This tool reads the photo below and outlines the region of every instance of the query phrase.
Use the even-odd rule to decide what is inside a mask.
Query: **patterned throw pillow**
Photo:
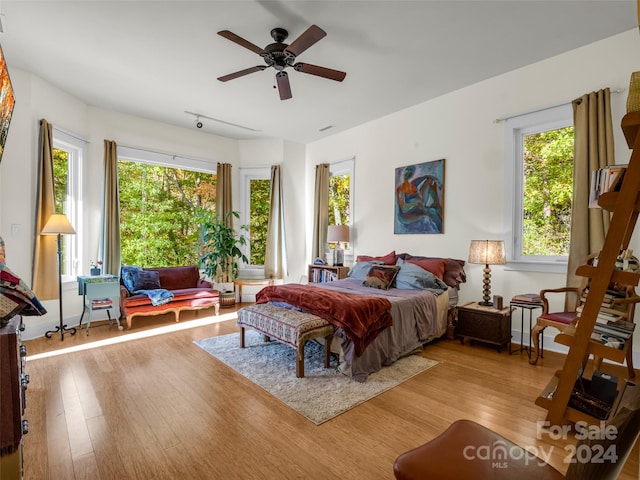
[[[391,286],[400,268],[399,266],[379,265],[373,265],[365,277],[363,285],[368,287],[388,290]]]
[[[133,272],[134,287],[134,291],[160,289],[159,273],[156,271],[139,270]]]

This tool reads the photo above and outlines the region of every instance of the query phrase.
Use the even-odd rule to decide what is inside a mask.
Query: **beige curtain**
[[[606,210],[598,208],[588,208],[591,177],[592,171],[615,163],[614,152],[613,128],[611,115],[610,88],[586,94],[572,102],[574,115],[574,184],[570,246],[567,277],[567,286],[580,286],[583,279],[575,275],[576,268],[584,263],[587,255],[601,251],[609,225],[610,215]]]
[[[40,125],[37,194],[35,230],[34,259],[32,277],[32,289],[40,300],[58,299],[59,295],[58,282],[57,235],[41,235],[40,233],[49,218],[55,211],[53,159],[52,140],[52,125],[42,118]]]
[[[329,192],[329,164],[320,164],[316,166],[315,182],[314,217],[314,226],[312,244],[312,261],[319,257],[324,258],[327,234],[328,220]]]
[[[286,243],[285,225],[280,167],[278,164],[271,167],[270,207],[267,232],[265,262],[264,269],[266,278],[284,279],[288,274],[287,253]]]
[[[120,250],[121,246],[120,233],[119,200],[118,180],[117,157],[117,146],[116,141],[104,140],[104,191],[102,252],[103,250],[104,273],[108,273],[116,275],[120,275],[120,269],[121,261]]]
[[[231,164],[223,163],[218,163],[217,168],[216,209],[218,218],[223,220],[226,225],[233,227],[233,215],[226,215],[233,211],[232,204],[232,193]]]

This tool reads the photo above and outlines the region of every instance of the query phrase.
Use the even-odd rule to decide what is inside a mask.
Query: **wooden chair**
[[[613,480],[617,478],[640,434],[640,402],[638,398],[622,409],[604,427],[609,434],[592,434],[592,430],[579,441],[574,451],[574,456],[565,475],[538,457],[502,436],[475,422],[468,420],[458,420],[437,437],[423,445],[401,454],[394,462],[393,469],[396,480],[456,480],[460,479],[525,480],[561,479],[580,480]]]
[[[588,288],[588,280],[586,277],[580,287],[567,287],[541,290],[540,294],[543,304],[542,312],[531,331],[534,348],[530,360],[530,364],[535,365],[539,358],[543,358],[543,332],[546,327],[553,327],[563,332],[570,325],[575,326],[579,318],[579,311],[586,299]],[[623,319],[633,322],[636,304],[639,298],[636,294],[634,288],[630,286],[619,286],[614,285],[610,287],[625,293],[620,297],[612,300],[609,311],[614,312]],[[558,293],[573,293],[574,301],[565,311],[555,312],[549,312],[549,296]],[[629,378],[635,378],[635,371],[633,365],[632,342],[629,342],[626,358],[629,374]],[[591,265],[598,254],[590,254],[586,260],[586,264]],[[600,368],[602,359],[596,358],[595,363],[596,370]]]

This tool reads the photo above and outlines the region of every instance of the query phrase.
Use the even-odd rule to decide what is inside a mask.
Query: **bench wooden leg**
[[[245,348],[245,329],[246,328],[242,327],[240,329],[240,348]]]
[[[331,346],[333,335],[334,334],[332,334],[325,337],[325,353],[324,364],[325,368],[329,368],[330,366]]]
[[[304,376],[304,344],[296,353],[296,377],[299,378],[303,378]]]

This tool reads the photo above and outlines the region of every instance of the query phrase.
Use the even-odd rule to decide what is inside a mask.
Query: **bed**
[[[264,287],[256,296],[256,307],[268,303],[271,315],[275,307],[290,315],[292,310],[315,315],[333,324],[336,328],[331,349],[339,355],[339,369],[357,381],[363,382],[370,374],[419,349],[425,344],[445,334],[449,316],[457,303],[459,285],[466,280],[463,260],[417,256],[391,253],[381,257],[360,256],[349,273],[348,278],[327,283],[303,285],[299,284],[289,284]]]

